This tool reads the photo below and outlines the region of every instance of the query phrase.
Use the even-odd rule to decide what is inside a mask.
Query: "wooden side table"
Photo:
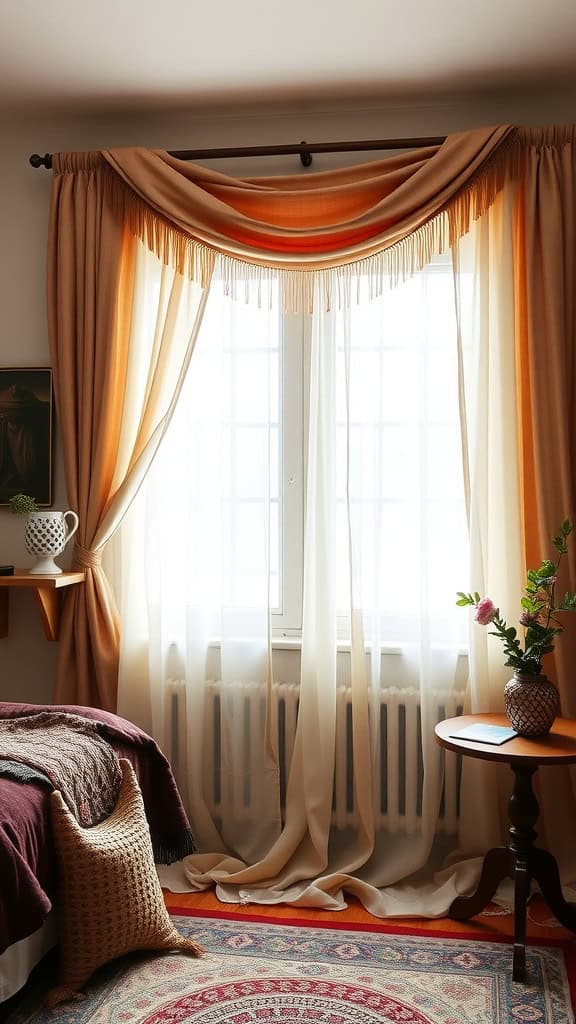
[[[509,764],[514,774],[514,785],[508,808],[510,825],[508,846],[492,848],[485,856],[477,889],[472,895],[457,897],[450,906],[449,915],[456,920],[465,920],[479,913],[491,899],[501,881],[508,876],[514,881],[514,925],[513,980],[525,981],[526,908],[532,878],[536,881],[551,910],[564,927],[576,933],[576,904],[568,903],[563,897],[557,863],[552,854],[533,845],[537,835],[534,827],[538,818],[539,808],[532,786],[532,777],[540,765],[576,764],[576,720],[557,718],[548,736],[536,738],[516,737],[499,746],[482,743],[456,737],[450,734],[473,724],[510,725],[504,714],[480,714],[457,717],[440,722],[435,728],[435,738],[442,747],[472,757]]]

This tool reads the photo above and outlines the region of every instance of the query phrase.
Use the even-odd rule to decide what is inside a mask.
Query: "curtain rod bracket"
[[[300,159],[303,166],[308,167],[312,165],[313,159],[311,152],[307,149],[303,148],[300,152]],[[302,140],[300,144],[302,147],[306,147],[306,140]]]

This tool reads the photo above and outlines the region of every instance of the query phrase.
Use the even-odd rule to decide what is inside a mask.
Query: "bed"
[[[0,776],[0,1004],[21,988],[33,967],[56,941],[53,910],[56,890],[56,864],[52,846],[49,807],[50,789],[45,785],[20,781]],[[112,746],[118,756],[127,758],[135,769],[140,785],[157,863],[170,864],[195,850],[192,834],[170,766],[153,739],[133,724],[113,714],[96,709],[73,705],[39,705],[0,702],[0,719],[21,717],[45,711],[60,711],[80,715],[98,724],[98,731]]]

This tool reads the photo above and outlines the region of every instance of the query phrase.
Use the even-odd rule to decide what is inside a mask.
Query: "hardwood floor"
[[[165,900],[168,908],[183,907],[207,912],[245,915],[271,919],[292,919],[368,925],[386,923],[400,929],[404,928],[408,931],[451,932],[476,936],[499,934],[509,936],[513,935],[513,917],[511,913],[503,914],[500,907],[490,904],[484,913],[468,922],[454,921],[448,918],[399,918],[382,920],[371,915],[353,898],[348,899],[349,905],[346,910],[335,912],[292,907],[286,905],[264,906],[253,904],[245,905],[220,903],[212,891],[197,893],[172,893],[165,891]],[[558,924],[545,903],[539,896],[535,895],[530,902],[527,926],[528,937],[532,939],[559,939],[574,936]]]

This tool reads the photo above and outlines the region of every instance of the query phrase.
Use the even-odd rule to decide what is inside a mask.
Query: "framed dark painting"
[[[24,493],[33,497],[39,506],[50,506],[52,501],[53,401],[52,370],[48,368],[0,368],[0,505],[7,505],[14,494]]]

